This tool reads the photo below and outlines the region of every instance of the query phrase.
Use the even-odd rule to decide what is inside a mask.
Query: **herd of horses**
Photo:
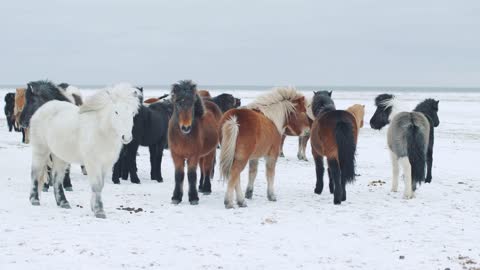
[[[88,177],[92,191],[91,208],[97,218],[106,218],[101,195],[107,173],[113,170],[112,180],[116,185],[130,177],[131,183],[141,183],[137,173],[136,157],[139,146],[148,146],[150,151],[151,179],[162,183],[161,165],[164,149],[169,148],[173,160],[175,185],[172,198],[172,204],[179,204],[183,199],[183,190],[186,166],[188,185],[188,199],[191,205],[199,204],[198,191],[206,195],[212,192],[211,182],[215,172],[215,164],[219,164],[220,175],[227,183],[224,203],[226,208],[234,208],[234,198],[239,207],[246,207],[245,197],[251,200],[260,157],[265,159],[268,201],[277,201],[274,189],[275,168],[286,136],[299,136],[298,159],[306,160],[305,149],[309,139],[316,172],[315,194],[323,192],[324,158],[328,164],[329,190],[334,196],[333,203],[338,204],[346,200],[346,184],[355,181],[355,158],[359,131],[363,124],[365,105],[355,104],[345,110],[336,109],[331,91],[314,91],[312,98],[308,98],[293,87],[280,87],[259,96],[249,104],[241,107],[241,100],[227,93],[214,97],[206,90],[198,90],[196,84],[189,80],[184,80],[172,85],[170,94],[144,100],[143,88],[124,84],[115,85],[98,91],[83,100],[79,90],[65,83],[57,85],[49,81],[35,81],[5,96],[5,113],[9,129],[25,133],[23,143],[31,143],[32,155],[30,202],[34,205],[40,205],[39,193],[53,186],[57,206],[70,209],[64,190],[71,190],[69,171],[71,163],[81,164],[83,173]],[[434,127],[439,126],[438,109],[439,100],[425,99],[411,112],[401,111],[399,102],[394,95],[382,94],[375,98],[376,110],[370,121],[370,127],[379,130],[388,125],[387,140],[392,163],[392,191],[397,192],[400,163],[405,176],[405,198],[412,198],[418,184],[432,181]],[[249,168],[247,190],[242,191],[240,175],[248,164]],[[197,167],[201,168],[197,191]],[[220,153],[218,162],[216,153],[219,147]]]

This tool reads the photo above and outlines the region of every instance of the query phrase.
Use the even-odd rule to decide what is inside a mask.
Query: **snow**
[[[399,193],[391,193],[391,171],[384,130],[379,132],[369,128],[368,121],[374,111],[373,99],[377,92],[333,92],[338,109],[356,103],[366,104],[365,126],[361,131],[358,145],[357,170],[360,175],[353,185],[347,186],[347,202],[339,206],[333,205],[333,195],[328,193],[328,185],[321,195],[314,194],[315,171],[309,146],[307,150],[308,162],[296,160],[297,138],[287,137],[285,148],[286,158],[280,158],[277,165],[275,186],[278,202],[267,201],[264,162],[260,162],[253,200],[247,200],[248,208],[225,210],[223,200],[226,185],[215,176],[211,196],[200,195],[200,204],[196,206],[189,205],[186,193],[183,202],[177,206],[170,203],[174,185],[174,173],[169,151],[165,151],[163,170],[164,184],[149,180],[149,157],[147,148],[141,148],[138,164],[142,185],[135,185],[125,181],[115,186],[108,177],[103,195],[107,220],[94,218],[89,206],[90,194],[89,184],[78,165],[72,165],[72,180],[74,191],[65,193],[73,209],[68,210],[57,208],[52,192],[42,193],[40,207],[31,206],[28,199],[30,184],[30,147],[20,143],[21,133],[8,133],[4,116],[0,120],[0,265],[0,269],[271,269],[458,269],[465,265],[469,267],[480,267],[480,182],[474,162],[480,150],[480,93],[452,93],[418,92],[403,93],[396,95],[410,107],[427,97],[440,99],[440,125],[436,131],[434,153],[433,182],[420,186],[413,200],[402,199],[404,182],[400,181]],[[247,104],[261,91],[235,91],[234,95],[242,97],[242,103]],[[120,207],[135,207],[145,210],[137,213],[116,209]],[[166,91],[145,89],[147,96],[158,96]],[[242,173],[242,188],[246,187],[248,169]],[[368,185],[373,181],[386,181],[383,185]],[[0,93],[2,98],[6,92],[4,88]]]

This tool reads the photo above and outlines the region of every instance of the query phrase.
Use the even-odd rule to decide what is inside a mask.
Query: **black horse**
[[[235,98],[233,95],[225,93],[224,93],[210,99],[221,109],[222,113],[224,113],[229,110],[241,106],[241,101],[239,98]]]
[[[4,110],[8,126],[9,133],[10,132],[15,128],[15,131],[18,131],[15,125],[14,109],[15,105],[15,93],[7,93],[5,96],[5,105]]]
[[[73,101],[82,100],[74,94],[70,98],[67,94],[66,89],[69,85],[65,83],[56,85],[49,81],[34,81],[27,84],[27,87],[25,95],[25,104],[19,120],[20,124],[23,128],[29,128],[30,119],[37,110],[39,108],[48,101],[55,100],[63,101],[72,103]],[[65,190],[70,191],[72,190],[72,186],[69,172],[71,167],[68,167],[65,174],[63,183]],[[47,168],[49,178],[46,184],[44,183],[43,191],[48,191],[50,181],[51,177],[49,168]],[[82,165],[82,171],[85,175],[84,169]]]
[[[161,172],[161,164],[163,156],[163,151],[167,143],[167,139],[168,123],[173,111],[172,103],[164,101],[154,103],[148,106],[142,105],[139,109],[138,113],[134,118],[134,124],[132,132],[133,140],[121,150],[119,159],[113,167],[112,181],[116,184],[120,183],[119,178],[126,180],[130,174],[131,183],[140,183],[137,173],[136,158],[137,152],[140,145],[149,147],[150,155],[151,173],[150,171],[151,180],[155,180],[159,182],[163,182],[163,178]]]

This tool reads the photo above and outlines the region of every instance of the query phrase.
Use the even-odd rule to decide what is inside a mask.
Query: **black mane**
[[[317,91],[319,92],[314,92],[314,95],[312,103],[312,111],[316,118],[317,117],[318,117],[320,113],[337,110],[336,109],[334,102],[330,97],[331,93],[332,92],[324,91]]]
[[[65,101],[70,102],[70,100],[65,97],[62,90],[50,81],[45,80],[43,81],[36,81],[30,82],[28,83],[27,94],[30,92],[34,95],[36,96],[40,96],[47,101],[54,100]]]
[[[173,103],[181,103],[190,101],[193,97],[194,107],[194,113],[195,117],[203,117],[205,110],[202,98],[197,94],[197,85],[190,80],[182,80],[177,83],[173,84],[171,94]]]

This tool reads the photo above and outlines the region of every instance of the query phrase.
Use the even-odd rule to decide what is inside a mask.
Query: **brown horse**
[[[183,193],[184,170],[185,160],[187,164],[187,174],[189,186],[189,202],[193,205],[198,204],[199,199],[196,185],[197,177],[196,172],[198,163],[205,179],[201,189],[204,194],[211,194],[211,184],[210,179],[214,164],[216,149],[218,142],[218,123],[222,115],[221,111],[214,103],[202,99],[198,94],[196,85],[189,80],[185,80],[173,85],[171,93],[174,110],[173,114],[169,122],[168,139],[170,150],[175,167],[175,187],[172,198],[172,203],[177,204],[182,201]]]
[[[149,98],[144,100],[143,103],[148,104],[150,104],[158,102],[164,99],[170,95],[167,94],[165,94],[159,97],[155,97]]]
[[[346,111],[350,112],[355,117],[357,125],[358,128],[362,128],[364,124],[365,106],[366,105],[357,104],[355,104],[346,109]]]
[[[206,98],[211,99],[212,97],[209,91],[207,90],[198,90],[198,95],[203,98]]]
[[[324,170],[323,157],[326,157],[328,162],[328,170],[330,178],[330,190],[334,195],[334,204],[341,204],[341,202],[346,200],[346,183],[354,182],[355,176],[355,156],[358,133],[357,120],[353,114],[343,110],[336,110],[332,99],[328,96],[319,94],[315,94],[313,101],[313,112],[316,118],[312,125],[311,134],[311,146],[316,168],[316,186],[314,192],[320,195],[323,189],[323,180]]]
[[[16,88],[15,99],[14,113],[15,123],[16,128],[21,130],[22,134],[22,142],[26,144],[30,143],[29,142],[29,130],[30,129],[21,127],[20,122],[20,116],[25,106],[26,99],[25,95],[26,91],[26,88]]]
[[[259,158],[265,157],[266,163],[266,173],[268,186],[267,196],[270,201],[275,201],[276,197],[274,193],[274,178],[276,162],[279,155],[282,135],[285,129],[289,124],[289,119],[297,112],[305,112],[304,96],[293,88],[277,88],[271,92],[259,97],[245,108],[228,110],[223,116],[220,122],[221,138],[220,170],[223,177],[228,180],[228,184],[224,202],[226,208],[233,208],[233,194],[235,189],[238,206],[243,207],[247,206],[240,185],[240,174],[249,162],[249,181],[245,197],[252,198],[254,182],[257,172]]]
[[[280,149],[280,157],[284,157],[283,146],[285,140],[287,136],[299,136],[299,145],[298,149],[297,158],[300,160],[308,161],[305,154],[306,145],[308,141],[312,121],[305,112],[295,112],[291,117],[283,135]]]

